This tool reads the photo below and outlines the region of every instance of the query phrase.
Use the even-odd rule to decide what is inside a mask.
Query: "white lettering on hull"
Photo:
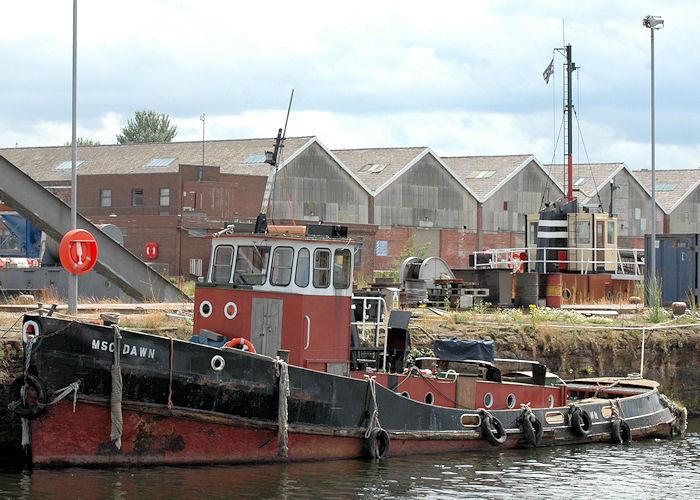
[[[125,343],[123,347],[122,354],[140,358],[155,359],[156,349],[142,346],[130,345]],[[92,349],[102,351],[113,353],[115,347],[113,342],[109,342],[105,340],[93,339],[92,342]]]

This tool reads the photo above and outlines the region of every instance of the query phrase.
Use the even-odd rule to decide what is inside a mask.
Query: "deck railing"
[[[545,270],[551,263],[564,270],[574,270],[582,274],[593,272],[601,265],[607,267],[612,263],[614,267],[614,274],[642,276],[644,271],[644,249],[610,249],[587,247],[546,247],[537,249],[533,247],[529,248],[516,248],[494,249],[474,252],[474,269],[510,269],[516,272],[536,272],[537,264],[542,263]],[[598,259],[598,252],[614,252],[614,260]],[[560,252],[566,252],[567,259],[551,258],[552,254],[560,256]],[[530,255],[535,256],[539,253],[542,258],[531,259]],[[572,259],[568,257],[573,254],[581,257]]]

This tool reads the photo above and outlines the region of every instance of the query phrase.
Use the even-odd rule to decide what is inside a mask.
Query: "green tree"
[[[88,138],[78,137],[76,141],[78,147],[87,146],[99,146],[100,142]],[[72,146],[72,141],[68,141],[64,143],[64,146]]]
[[[170,124],[170,119],[168,115],[164,113],[159,113],[149,110],[135,111],[135,116],[133,120],[128,120],[127,126],[122,128],[122,133],[117,135],[117,143],[122,144],[146,143],[157,142],[170,142],[175,136],[177,132],[177,127]]]

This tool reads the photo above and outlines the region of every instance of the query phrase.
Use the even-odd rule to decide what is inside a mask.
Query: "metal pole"
[[[77,101],[77,0],[73,0],[73,30],[72,75],[72,160],[71,195],[71,225],[72,229],[77,229],[77,170],[76,166],[77,160],[77,135],[76,131],[77,123],[76,117]],[[69,273],[68,286],[68,313],[72,315],[77,314],[78,280],[78,274]]]
[[[573,201],[573,178],[572,131],[573,123],[572,86],[571,79],[575,66],[571,59],[572,59],[572,49],[570,44],[566,44],[567,74],[567,153],[567,201]]]
[[[651,213],[651,234],[650,267],[651,285],[655,291],[656,277],[656,219],[655,215],[656,199],[655,158],[655,132],[654,77],[654,27],[650,27],[651,39],[651,180],[652,184]]]

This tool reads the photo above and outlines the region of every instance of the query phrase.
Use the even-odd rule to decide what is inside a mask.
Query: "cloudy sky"
[[[641,24],[646,14],[662,15],[667,25],[655,34],[657,168],[698,168],[700,152],[700,100],[696,91],[700,77],[700,1],[680,1],[532,1],[395,1],[383,0],[343,2],[315,1],[146,0],[78,1],[78,136],[110,144],[136,110],[149,109],[169,114],[178,131],[175,141],[202,140],[201,113],[206,113],[206,139],[272,137],[283,124],[291,90],[296,89],[287,132],[288,136],[315,135],[330,149],[408,146],[428,146],[441,155],[491,155],[533,153],[543,163],[562,162],[561,142],[555,147],[562,120],[562,56],[552,50],[571,42],[576,65],[574,101],[579,127],[574,130],[575,162],[624,162],[634,170],[650,167],[650,33]],[[3,2],[0,24],[0,147],[62,145],[71,138],[72,0]],[[541,73],[554,56],[555,78],[546,86]]]

